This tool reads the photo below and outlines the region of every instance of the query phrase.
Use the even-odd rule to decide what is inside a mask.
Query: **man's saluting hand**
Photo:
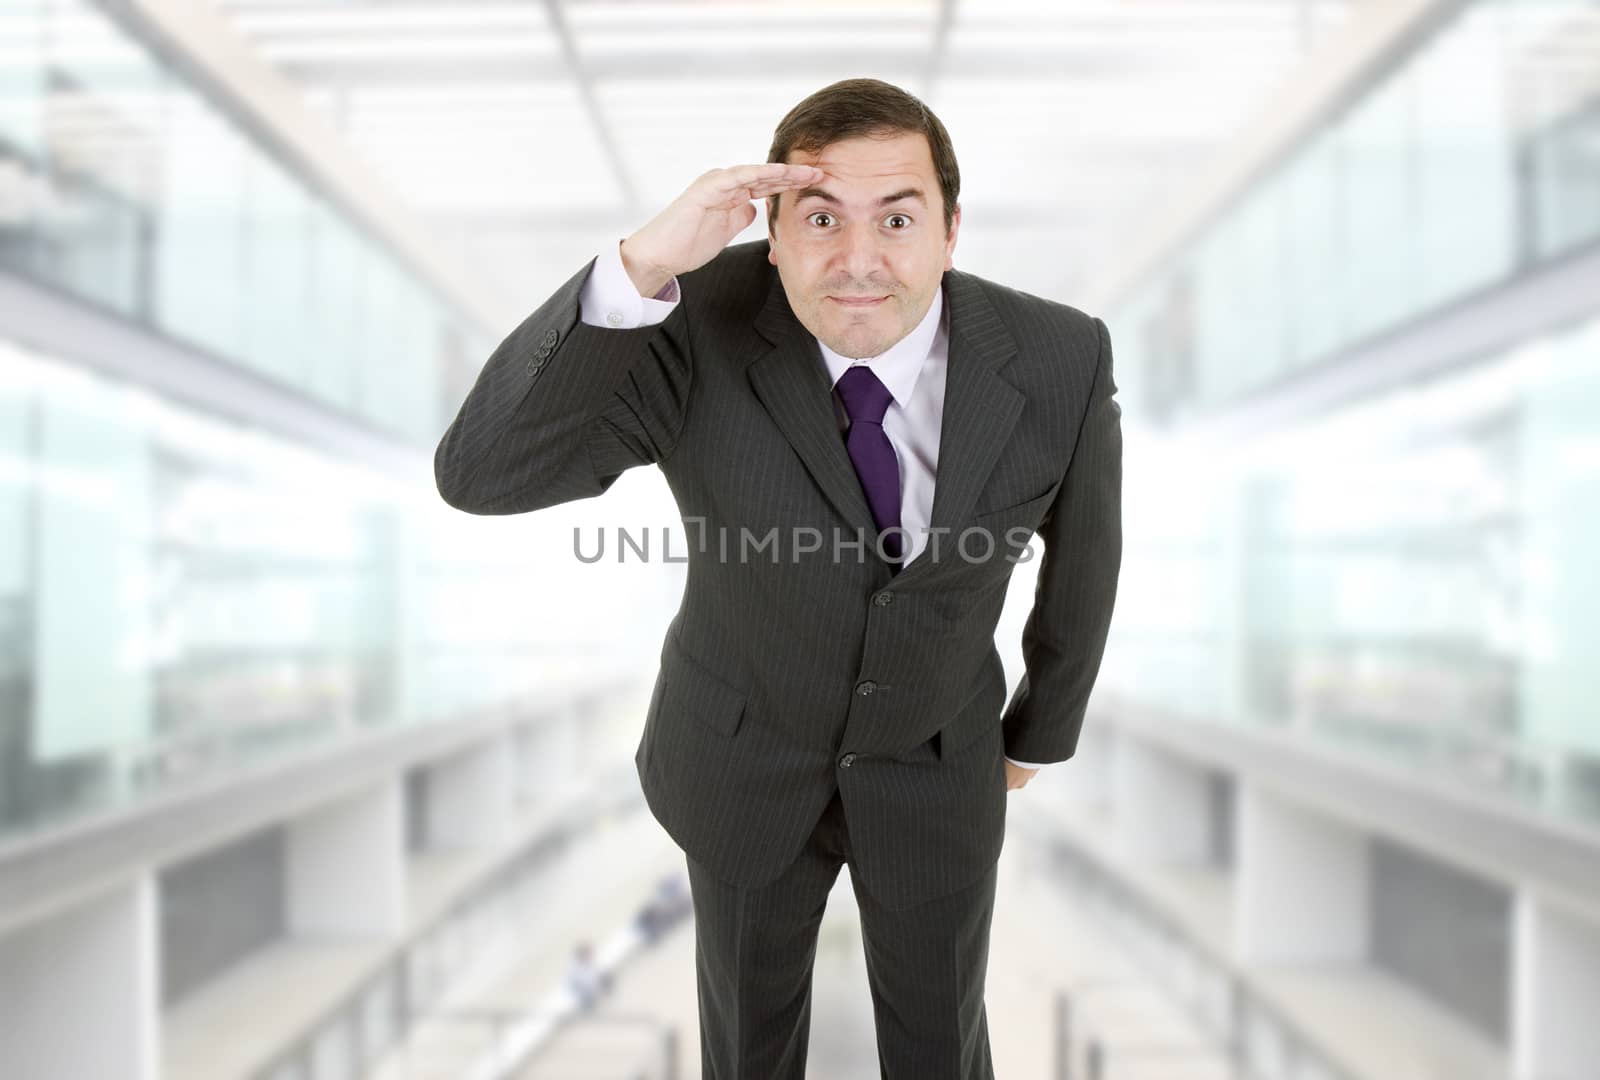
[[[713,258],[757,217],[754,201],[821,180],[826,173],[816,166],[767,163],[713,169],[703,174],[658,215],[622,242],[621,253],[625,269],[642,296],[652,297],[677,275],[697,268]]]

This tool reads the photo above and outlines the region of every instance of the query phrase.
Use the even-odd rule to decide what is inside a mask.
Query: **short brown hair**
[[[922,133],[927,139],[942,195],[946,236],[951,228],[960,188],[959,169],[948,132],[936,115],[917,97],[887,82],[871,78],[855,78],[838,81],[815,92],[793,107],[777,126],[767,162],[784,164],[792,150],[816,154],[836,142],[859,136],[881,137],[903,133]],[[769,234],[773,233],[778,214],[779,194],[769,195]]]

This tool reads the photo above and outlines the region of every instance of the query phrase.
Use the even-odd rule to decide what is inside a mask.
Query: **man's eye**
[[[818,211],[808,215],[807,220],[818,225],[818,219],[826,219],[820,223],[822,227],[827,227],[832,221],[832,213],[825,211]],[[901,221],[903,225],[895,226],[896,230],[909,227],[911,220],[908,215],[901,213],[896,213],[888,216],[884,221],[888,222]]]

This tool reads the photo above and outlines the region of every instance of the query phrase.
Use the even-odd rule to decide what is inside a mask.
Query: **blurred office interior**
[[[604,497],[508,518],[460,514],[434,490],[431,452],[493,347],[551,291],[711,168],[761,160],[787,108],[836,78],[873,74],[921,95],[949,127],[964,176],[956,266],[1103,317],[1111,331],[1125,436],[1125,555],[1112,634],[1079,751],[1012,794],[986,995],[997,1075],[1013,1080],[1597,1080],[1600,1072],[1600,69],[1597,0],[773,0],[4,0],[0,15],[0,1074],[10,1080],[298,1080],[502,1077],[658,1080],[698,1075],[693,942],[682,856],[644,808],[632,761],[666,626],[681,596],[683,524],[657,469],[630,469]],[[842,876],[818,948],[810,1075],[848,1080],[878,1076],[859,932]],[[1017,566],[997,643],[1013,686],[1036,562]],[[601,532],[638,534],[650,553],[588,559]]]

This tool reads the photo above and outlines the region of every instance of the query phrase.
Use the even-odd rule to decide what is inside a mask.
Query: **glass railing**
[[[1118,1080],[1122,1077],[1166,1075],[1227,1076],[1236,1080],[1361,1080],[1280,1009],[1253,990],[1250,978],[1231,960],[1196,938],[1183,924],[1084,849],[1037,822],[1030,824],[1050,852],[1052,880],[1131,954],[1146,975],[1221,1051],[1186,1044],[1169,1045],[1157,1039],[1114,1044],[1072,1031],[1070,1021],[1087,991],[1066,994],[1057,1011],[1058,1021],[1068,1017],[1067,1030],[1057,1033],[1069,1061],[1082,1061],[1084,1080]]]
[[[1126,470],[1126,550],[1113,629],[1101,678],[1105,689],[1172,713],[1281,728],[1458,783],[1477,795],[1496,794],[1556,816],[1600,824],[1600,731],[1592,695],[1592,647],[1600,631],[1600,362],[1599,318],[1433,379],[1323,416],[1285,432],[1199,452],[1181,440],[1130,440]]]
[[[522,1009],[468,1007],[452,996],[458,986],[484,980],[484,969],[506,970],[527,959],[506,945],[527,940],[527,928],[540,922],[552,860],[615,814],[636,812],[643,806],[628,765],[598,779],[503,864],[408,941],[399,945],[354,988],[329,1005],[320,1017],[251,1073],[253,1080],[323,1080],[334,1077],[375,1077],[520,1075],[522,1067],[556,1037],[573,1038],[574,1028],[600,1032],[607,1050],[584,1063],[583,1075],[606,1075],[610,1064],[619,1077],[670,1077],[681,1071],[678,1032],[655,1019],[590,1007],[559,986]],[[615,957],[596,957],[599,964],[623,965],[648,940],[632,924],[617,928],[619,948]],[[688,915],[683,909],[662,914],[676,922]]]
[[[452,718],[533,699],[586,679],[614,678],[619,666],[647,670],[670,610],[670,597],[641,594],[612,568],[580,565],[551,517],[492,521],[458,513],[439,501],[425,453],[401,476],[226,422],[0,342],[0,744],[0,839],[92,812],[119,809],[161,791],[358,732]],[[617,610],[632,597],[638,630],[600,631],[601,614]]]

